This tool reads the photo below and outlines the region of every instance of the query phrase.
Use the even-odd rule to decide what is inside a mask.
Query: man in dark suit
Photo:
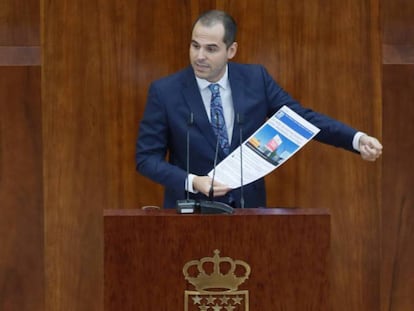
[[[220,137],[220,149],[218,155],[218,162],[225,158],[227,154],[239,146],[238,134],[241,125],[244,137],[249,137],[271,116],[284,105],[289,107],[321,130],[315,140],[359,153],[364,160],[375,161],[381,154],[382,146],[377,139],[360,132],[338,121],[303,107],[281,88],[262,66],[241,64],[229,62],[237,53],[236,25],[232,17],[221,11],[209,11],[200,16],[194,23],[190,48],[190,58],[191,66],[151,84],[143,118],[140,124],[136,155],[137,171],[165,187],[164,207],[175,207],[177,200],[185,199],[187,187],[192,199],[205,199],[209,195],[212,180],[207,174],[213,167],[217,139]],[[264,180],[260,179],[244,187],[245,207],[266,206],[266,198]],[[215,199],[239,207],[240,191],[214,181],[213,190]],[[190,150],[191,158],[188,177],[186,170],[187,157],[186,152],[186,139],[188,129],[191,139]],[[243,123],[237,122],[241,115]],[[168,161],[164,160],[168,154]]]

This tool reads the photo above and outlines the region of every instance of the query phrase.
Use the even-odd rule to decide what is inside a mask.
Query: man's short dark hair
[[[193,24],[193,30],[195,25],[199,22],[204,26],[212,26],[220,22],[224,27],[224,35],[223,42],[226,44],[227,48],[234,42],[235,42],[237,30],[237,26],[235,21],[230,15],[223,11],[217,10],[211,10],[201,14]]]

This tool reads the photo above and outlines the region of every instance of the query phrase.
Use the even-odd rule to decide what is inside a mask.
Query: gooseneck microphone
[[[199,205],[200,209],[200,213],[205,214],[229,214],[233,213],[233,208],[229,205],[222,202],[214,201],[214,187],[215,175],[217,163],[219,147],[220,146],[219,141],[219,137],[217,136],[213,168],[212,177],[211,183],[208,196],[209,200],[200,201]],[[215,120],[218,128],[219,126],[219,116],[217,111],[215,115]]]
[[[238,113],[237,116],[237,122],[239,126],[239,139],[240,159],[240,208],[244,208],[245,202],[244,203],[243,180],[243,152],[242,148],[243,144],[243,125],[244,119],[243,121],[243,116]]]
[[[195,200],[190,200],[189,195],[189,181],[190,153],[190,127],[193,125],[194,121],[194,117],[193,112],[190,112],[190,113],[189,117],[187,121],[186,140],[186,176],[187,174],[185,190],[186,190],[186,199],[184,200],[177,200],[177,211],[182,214],[185,213],[193,213],[196,207],[196,203]]]
[[[189,200],[189,176],[190,156],[190,128],[193,124],[194,123],[194,119],[193,112],[190,112],[190,114],[187,125],[186,140],[186,171],[187,175],[186,182],[186,199]]]

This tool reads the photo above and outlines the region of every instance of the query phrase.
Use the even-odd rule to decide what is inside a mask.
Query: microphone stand
[[[244,200],[243,181],[243,154],[242,150],[243,142],[242,136],[243,126],[242,128],[243,122],[243,118],[239,115],[241,114],[237,114],[237,119],[239,126],[239,138],[240,158],[240,172],[241,176],[240,177],[240,208],[244,208],[245,204]]]
[[[187,175],[186,182],[186,199],[184,200],[177,200],[177,212],[181,214],[190,213],[194,213],[196,207],[196,203],[195,200],[190,200],[189,195],[189,177],[190,155],[190,126],[192,126],[194,122],[193,113],[194,112],[191,112],[187,123],[186,142],[186,171]]]

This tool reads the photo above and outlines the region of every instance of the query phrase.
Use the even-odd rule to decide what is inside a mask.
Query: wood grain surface
[[[414,182],[412,164],[414,152],[414,144],[411,135],[414,129],[412,120],[414,116],[413,104],[414,100],[413,90],[414,86],[414,2],[407,0],[382,0],[383,62],[382,70],[383,74],[382,84],[383,100],[383,133],[385,150],[383,160],[382,192],[383,210],[382,208],[381,249],[381,311],[402,311],[414,309],[414,271],[412,263],[414,259],[414,215],[413,211],[414,203]]]
[[[293,209],[280,211],[276,209],[256,209],[250,210],[246,209],[231,215],[177,215],[174,210],[156,212],[114,213],[106,214],[104,222],[105,256],[105,310],[184,310],[184,290],[195,290],[184,278],[183,267],[187,262],[213,256],[216,249],[220,251],[220,256],[244,261],[251,267],[251,273],[248,279],[236,289],[249,291],[249,310],[320,310],[330,310],[328,272],[330,222],[328,213],[316,209],[315,213]],[[222,273],[226,273],[227,265],[221,263]],[[212,264],[205,264],[204,268],[208,271]],[[236,274],[240,276],[244,270],[237,269]],[[190,273],[198,274],[193,268]]]
[[[384,157],[383,181],[382,185],[383,189],[382,195],[383,201],[382,220],[382,280],[381,284],[382,294],[382,310],[410,310],[414,305],[414,298],[412,294],[414,289],[414,269],[412,263],[414,259],[414,196],[413,189],[414,181],[412,163],[414,147],[414,142],[409,133],[414,133],[414,123],[409,121],[414,118],[414,96],[412,91],[414,87],[414,65],[400,64],[402,65],[385,65],[383,72],[384,108],[384,122],[391,125],[384,128],[384,143],[387,147]]]
[[[44,310],[44,284],[43,203],[42,148],[41,101],[40,94],[40,67],[9,67],[0,66],[0,214],[0,310],[12,311]]]

